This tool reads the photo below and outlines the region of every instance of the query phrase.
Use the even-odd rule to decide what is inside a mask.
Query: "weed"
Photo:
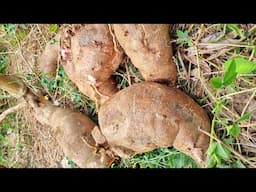
[[[173,148],[158,148],[154,150],[143,154],[134,156],[127,160],[123,160],[119,166],[118,164],[118,167],[135,168],[198,168],[198,165],[188,156],[183,153],[179,152]]]
[[[8,135],[9,135],[14,132],[15,132],[16,125],[15,120],[15,114],[11,114],[7,116],[0,125],[0,165],[3,165],[7,167],[12,166],[13,166],[14,162],[10,161],[9,157],[14,153],[15,153],[15,146],[10,145],[10,141]]]
[[[188,45],[189,47],[193,46],[193,43],[188,34],[188,31],[184,31],[184,32],[180,30],[177,30],[176,32],[178,37],[177,42],[177,44],[182,45],[180,46],[184,45]]]
[[[14,33],[16,30],[16,25],[14,24],[2,24],[1,27],[3,31],[4,31],[9,35],[15,34]]]
[[[0,74],[4,74],[7,72],[8,64],[7,66],[8,59],[7,55],[1,54],[0,55]],[[4,50],[0,50],[0,53],[4,52],[6,50],[2,49]]]
[[[236,92],[235,87],[235,80],[242,74],[249,74],[256,70],[256,64],[245,59],[240,57],[236,57],[229,60],[224,63],[225,71],[223,77],[214,77],[210,79],[210,81],[214,88],[218,89],[217,90],[216,97],[217,95],[216,104],[212,112],[214,115],[212,123],[212,128],[211,133],[213,136],[217,136],[214,130],[218,123],[228,131],[222,135],[223,138],[228,137],[228,139],[224,139],[227,144],[231,144],[230,140],[231,141],[235,138],[240,135],[241,131],[239,124],[244,121],[249,119],[253,112],[249,112],[237,118],[232,120],[228,120],[220,117],[220,113],[225,105],[226,99],[219,99],[220,89],[231,88],[230,90]],[[233,156],[230,151],[219,143],[214,141],[211,138],[210,146],[207,152],[208,158],[208,166],[211,167],[216,166],[223,165],[222,159],[227,163]],[[242,165],[242,163],[240,162],[237,164]],[[216,119],[219,119],[217,123]],[[234,166],[236,165],[231,165]]]

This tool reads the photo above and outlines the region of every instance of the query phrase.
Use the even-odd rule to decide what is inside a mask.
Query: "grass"
[[[255,133],[256,127],[255,118],[256,105],[255,97],[256,91],[255,86],[256,46],[256,25],[218,24],[180,24],[172,26],[171,31],[174,55],[178,71],[178,87],[191,96],[206,110],[212,121],[210,136],[211,140],[207,155],[207,167],[239,168],[246,167],[256,167],[255,157],[256,149],[256,142]],[[78,110],[88,115],[97,123],[97,115],[95,109],[95,103],[81,93],[69,79],[64,71],[63,67],[59,66],[57,74],[54,78],[48,78],[42,73],[36,71],[36,66],[27,53],[32,53],[33,58],[38,58],[45,45],[63,26],[54,24],[49,25],[21,24],[17,25],[11,24],[1,24],[0,29],[0,52],[0,73],[18,73],[30,88],[40,91],[57,105]],[[21,167],[25,165],[17,161],[18,156],[15,152],[24,150],[27,146],[33,142],[33,136],[29,137],[29,124],[25,121],[21,122],[20,114],[16,113],[8,116],[0,125],[0,164],[13,167]],[[190,157],[170,147],[171,148],[158,148],[153,151],[134,156],[112,167],[151,168],[197,168],[198,166]],[[126,59],[115,73],[113,74],[120,88],[123,89],[131,84],[143,81],[141,75],[132,64],[130,60]],[[1,109],[2,111],[9,107],[12,100],[7,93],[2,92],[0,96],[2,100]],[[14,133],[22,138],[26,135],[27,140],[21,139],[12,146],[8,140],[10,133]],[[13,71],[12,59],[14,55],[24,58],[22,63],[15,62]],[[26,132],[20,132],[20,123],[23,123],[23,127],[27,127]],[[71,160],[67,159],[69,167],[75,166]]]
[[[123,160],[119,165],[113,165],[113,167],[124,168],[198,168],[198,165],[188,156],[180,152],[179,152],[173,148],[158,148],[154,150],[141,155],[137,155],[127,160]]]

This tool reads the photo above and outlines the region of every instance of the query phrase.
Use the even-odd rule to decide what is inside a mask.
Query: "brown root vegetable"
[[[79,167],[84,168],[96,168],[109,167],[112,163],[114,161],[114,157],[111,151],[108,150],[108,146],[106,142],[101,146],[96,143],[97,140],[102,142],[102,136],[95,135],[95,139],[92,135],[92,131],[98,129],[95,123],[85,115],[74,111],[70,109],[66,109],[55,106],[43,97],[39,97],[30,91],[28,91],[27,87],[23,84],[22,80],[16,77],[5,75],[0,75],[0,88],[8,92],[13,96],[17,98],[25,99],[28,103],[34,109],[35,113],[33,114],[38,121],[43,124],[50,126],[52,130],[53,135],[56,139],[59,144],[62,148],[65,155],[75,162]]]
[[[177,88],[172,88],[158,83],[150,82],[145,82],[143,83],[135,84],[119,92],[106,102],[99,110],[99,123],[102,133],[115,153],[124,158],[130,157],[131,155],[144,153],[145,152],[150,151],[158,147],[166,147],[173,146],[179,150],[189,155],[200,164],[203,165],[205,161],[205,153],[209,144],[209,138],[203,133],[199,131],[199,128],[208,132],[210,131],[210,122],[206,112],[191,98]]]
[[[70,80],[74,82],[80,91],[91,99],[96,102],[97,106],[99,103],[100,105],[102,104],[116,93],[118,92],[118,89],[116,84],[113,78],[111,77],[102,83],[98,85],[94,85],[89,83],[84,79],[82,79],[82,75],[76,70],[74,70],[72,65],[66,65],[64,67],[68,76],[69,76]]]
[[[63,32],[63,35],[61,51],[62,60],[65,61],[64,68],[66,72],[69,77],[79,88],[81,92],[90,97],[94,100],[100,100],[99,103],[101,103],[114,94],[118,91],[114,82],[111,78],[112,73],[116,70],[121,62],[123,54],[122,50],[119,48],[115,42],[115,40],[109,25],[105,24],[87,24],[78,27],[74,27],[74,29],[68,29]]]
[[[132,62],[139,70],[146,81],[159,81],[170,82],[174,84],[177,78],[177,71],[176,66],[172,58],[172,48],[170,44],[169,25],[165,24],[114,24],[113,26],[115,35],[116,35],[118,41],[126,53],[130,58]]]
[[[60,52],[60,34],[57,34],[52,40],[47,43],[45,48],[38,60],[38,66],[40,70],[40,71],[44,72],[47,77],[50,78],[54,77],[56,74],[57,67],[58,63],[58,60]]]
[[[52,132],[57,141],[62,148],[65,155],[77,164],[81,168],[100,168],[109,167],[115,159],[111,155],[110,151],[104,149],[98,146],[91,134],[92,130],[96,127],[96,124],[88,117],[78,112],[76,112],[70,109],[66,109],[54,106],[50,103],[42,98],[40,99],[31,94],[27,94],[26,99],[35,111],[35,116],[38,121],[43,124],[48,125],[52,128]]]

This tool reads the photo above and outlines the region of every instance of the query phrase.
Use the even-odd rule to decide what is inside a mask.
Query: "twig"
[[[223,142],[219,139],[218,138],[213,136],[209,133],[203,130],[199,127],[199,131],[205,134],[211,138],[215,140],[231,151],[232,153],[238,157],[243,161],[247,163],[253,167],[256,168],[256,165],[255,165],[249,161],[236,151],[231,147]]]
[[[248,100],[242,111],[241,116],[243,116],[247,109],[250,103],[254,97],[256,93],[256,89],[255,89],[251,96]]]
[[[17,111],[22,108],[26,106],[25,103],[26,102],[22,102],[20,103],[15,106],[10,108],[3,112],[0,116],[0,123],[5,119],[8,114],[9,116],[9,114]]]
[[[253,26],[253,27],[248,30],[248,32],[253,32],[251,31],[256,30],[256,25]]]
[[[244,93],[254,91],[256,90],[255,86],[254,88],[244,90],[233,93],[227,94],[219,97],[218,99],[227,98],[231,96],[232,96]]]
[[[241,47],[250,48],[254,48],[254,46],[252,45],[246,45],[238,44],[224,43],[198,43],[198,46],[202,46],[217,45],[226,46]]]
[[[195,45],[198,45],[200,38],[203,36],[204,32],[205,29],[204,24],[201,24],[199,31],[200,30],[198,33],[198,36],[196,40],[195,41]]]
[[[178,60],[179,60],[183,70],[184,70],[184,71],[186,75],[186,80],[189,85],[190,83],[190,79],[188,75],[188,73],[186,69],[183,61],[181,57],[180,51],[178,50],[177,49]]]

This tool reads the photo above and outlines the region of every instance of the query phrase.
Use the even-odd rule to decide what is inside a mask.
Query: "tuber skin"
[[[112,34],[111,26],[106,24],[85,24],[87,25],[75,26],[71,29],[67,29],[63,31],[61,47],[61,55],[62,59],[64,68],[68,76],[78,87],[80,91],[98,103],[103,104],[104,102],[118,91],[116,84],[111,76],[113,72],[117,69],[122,60],[123,52],[121,48],[116,45],[115,38]]]
[[[104,149],[99,149],[94,139],[91,135],[92,130],[97,126],[93,121],[86,116],[78,112],[74,111],[70,109],[64,109],[59,107],[53,106],[50,102],[46,101],[38,100],[31,95],[29,93],[26,97],[32,107],[35,111],[35,116],[38,121],[43,124],[50,126],[52,130],[53,135],[56,139],[63,150],[64,154],[77,164],[81,168],[102,168],[110,166],[114,160],[114,158],[110,157]]]
[[[102,133],[105,137],[114,152],[122,158],[127,158],[133,155],[142,153],[153,150],[158,147],[166,147],[173,146],[180,151],[190,156],[199,164],[203,166],[205,162],[205,153],[209,144],[209,137],[197,129],[200,128],[208,133],[210,130],[210,122],[206,112],[191,98],[177,88],[171,88],[165,85],[153,82],[146,82],[135,84],[120,91],[110,99],[100,108],[98,116]]]
[[[60,33],[59,33],[52,39],[55,39],[55,42],[49,41],[46,45],[45,49],[44,50],[40,56],[38,60],[38,68],[47,76],[45,77],[51,78],[55,77],[58,64],[58,60],[60,51]]]
[[[62,148],[65,155],[75,162],[80,168],[98,168],[109,167],[115,159],[115,158],[110,150],[108,150],[108,146],[105,141],[104,146],[98,145],[95,140],[102,139],[102,135],[99,139],[97,136],[94,139],[91,132],[98,129],[95,123],[85,115],[70,109],[66,109],[55,106],[49,101],[43,97],[37,96],[29,90],[26,87],[22,82],[22,80],[16,77],[4,75],[0,75],[0,88],[6,90],[13,96],[17,98],[23,98],[35,111],[34,115],[37,120],[41,123],[50,126],[53,134],[59,144]]]
[[[113,24],[114,32],[118,41],[124,50],[124,51],[130,58],[132,62],[139,70],[146,81],[168,82],[174,85],[176,81],[177,77],[177,71],[176,66],[172,58],[172,48],[170,44],[169,25],[167,24]]]

